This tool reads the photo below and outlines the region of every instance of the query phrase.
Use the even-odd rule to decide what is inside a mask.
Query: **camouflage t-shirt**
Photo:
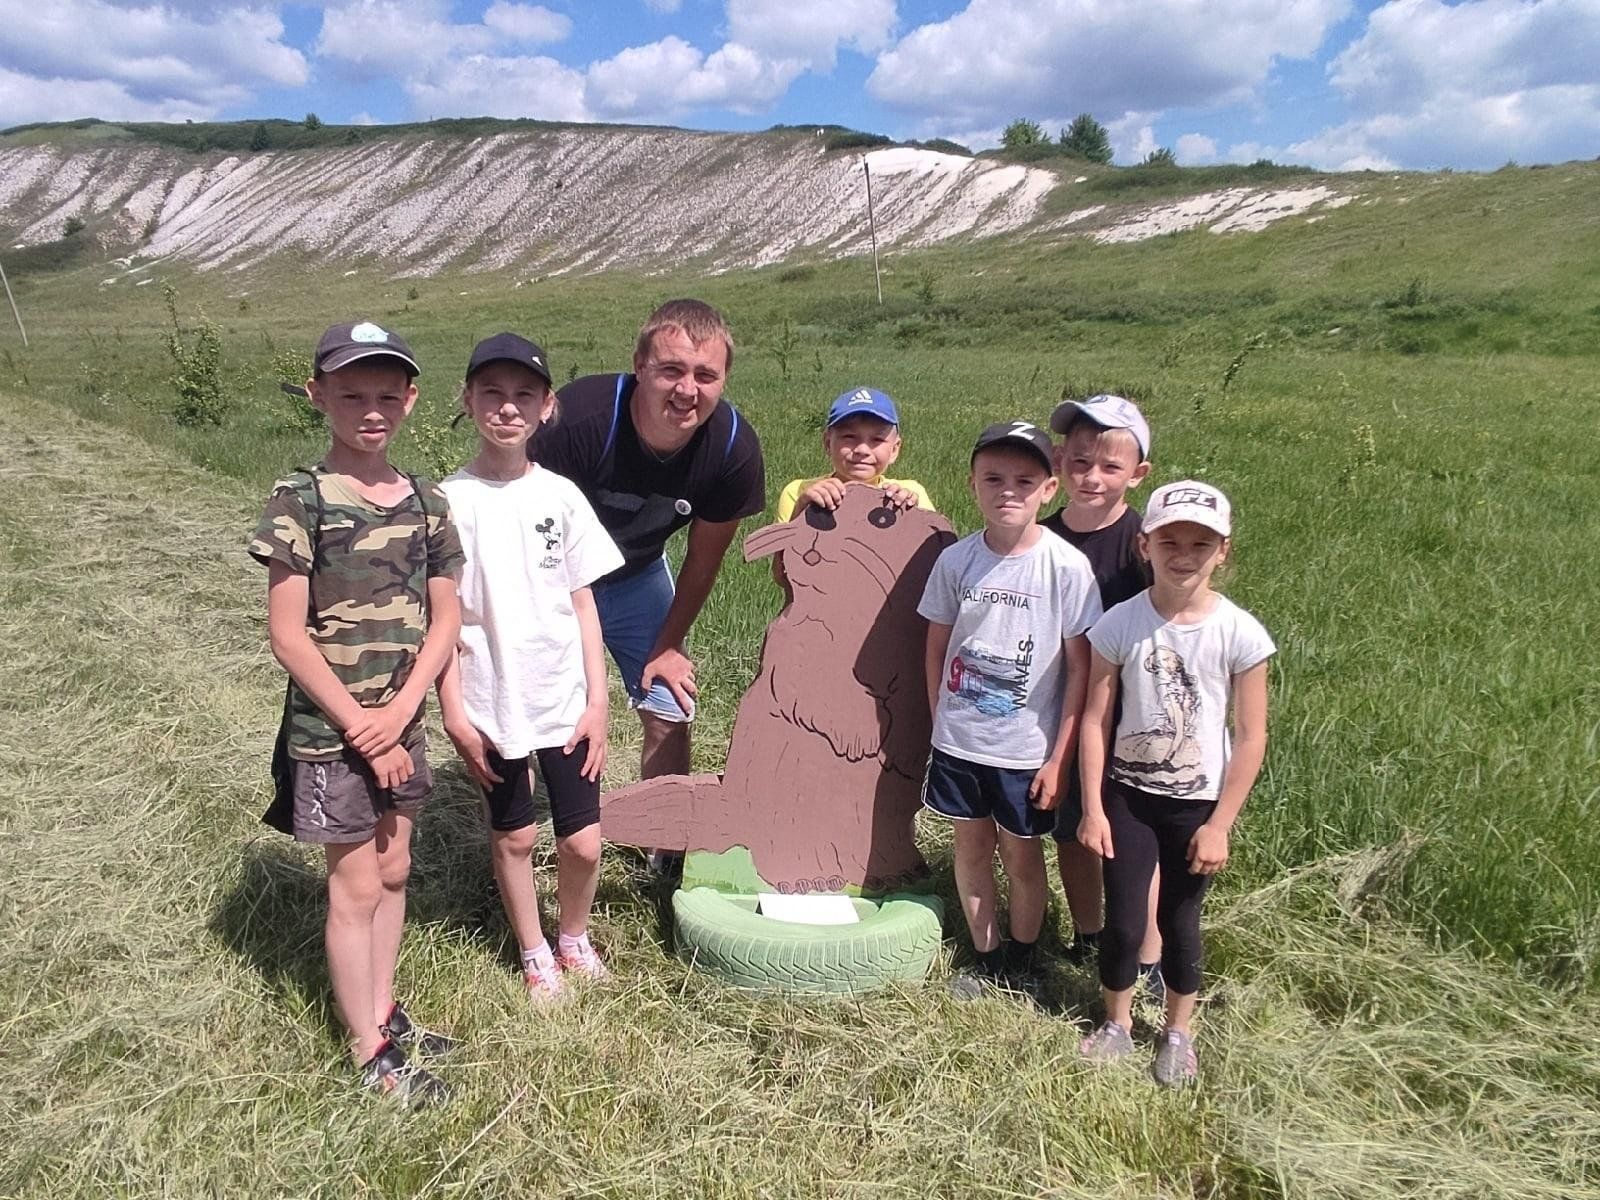
[[[391,701],[403,686],[415,662],[425,634],[427,581],[456,573],[464,560],[445,496],[434,483],[418,480],[427,500],[414,491],[391,509],[362,498],[339,477],[316,471],[314,488],[310,473],[302,472],[277,482],[247,552],[265,565],[275,562],[309,578],[308,633],[336,675],[362,707],[379,707]],[[290,682],[288,754],[297,760],[337,759],[343,747],[342,735],[307,694]],[[415,737],[423,714],[421,705],[402,741]],[[320,528],[312,538],[320,490]]]

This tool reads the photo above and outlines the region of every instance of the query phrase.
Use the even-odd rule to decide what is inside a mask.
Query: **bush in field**
[[[308,131],[316,131],[322,127],[322,122],[315,112],[308,112],[303,121],[303,127]]]
[[[1088,113],[1081,113],[1059,134],[1059,145],[1070,155],[1101,164],[1110,164],[1113,156],[1107,128]]]
[[[303,386],[312,373],[312,358],[303,351],[287,348],[280,348],[275,351],[268,376],[274,380],[287,399],[287,410],[284,417],[284,426],[297,432],[311,434],[320,433],[325,427],[325,415],[314,406],[303,392]]]
[[[86,226],[86,222],[80,217],[75,215],[67,218],[63,226],[62,239],[71,237],[81,232]]]
[[[265,151],[271,147],[271,136],[265,124],[258,122],[253,129],[249,145],[250,150],[256,152]]]
[[[1014,149],[1046,143],[1048,140],[1038,122],[1018,117],[1007,125],[1002,133],[1001,144],[1008,149]]]
[[[187,330],[181,326],[177,311],[177,289],[169,283],[163,283],[163,295],[171,326],[163,335],[163,343],[175,367],[169,379],[177,398],[170,411],[176,422],[185,425],[221,425],[228,407],[221,371],[221,328],[200,313],[197,327]]]
[[[1178,165],[1173,151],[1166,147],[1158,147],[1147,154],[1140,165],[1144,167],[1174,167]]]

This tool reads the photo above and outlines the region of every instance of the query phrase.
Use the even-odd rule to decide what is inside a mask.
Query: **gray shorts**
[[[373,838],[380,819],[392,809],[412,817],[432,793],[432,775],[426,759],[425,740],[419,738],[407,747],[415,769],[411,777],[393,790],[379,787],[369,763],[357,752],[346,747],[339,758],[323,761],[293,761],[294,836],[297,841],[324,844],[357,844]]]

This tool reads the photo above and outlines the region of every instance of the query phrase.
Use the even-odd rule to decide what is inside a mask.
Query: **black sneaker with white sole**
[[[380,1032],[387,1038],[398,1045],[427,1057],[440,1057],[453,1051],[460,1044],[459,1040],[442,1033],[425,1028],[413,1022],[398,1001],[393,1004],[388,1018],[380,1027]]]
[[[407,1060],[404,1051],[392,1041],[386,1041],[378,1053],[360,1067],[361,1086],[392,1098],[406,1107],[414,1109],[446,1102],[449,1097],[449,1090],[439,1077]]]

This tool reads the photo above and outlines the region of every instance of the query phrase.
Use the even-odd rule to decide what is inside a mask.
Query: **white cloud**
[[[1119,119],[1106,123],[1115,161],[1138,163],[1159,146],[1154,134],[1153,127],[1150,123],[1153,115],[1145,112],[1132,112]]]
[[[1184,133],[1176,139],[1175,152],[1178,162],[1183,165],[1199,165],[1215,162],[1217,158],[1217,144],[1211,137],[1196,133]]]
[[[527,43],[547,43],[561,41],[570,35],[572,24],[569,18],[544,7],[496,0],[484,13],[483,24],[496,32],[514,40]]]
[[[583,101],[583,75],[548,57],[471,55],[440,65],[405,82],[405,88],[419,113],[431,116],[456,116],[531,117],[552,120],[582,121],[592,119]]]
[[[99,116],[131,121],[181,121],[185,119],[204,119],[212,114],[211,107],[173,99],[146,101],[135,98],[123,85],[107,80],[85,80],[38,77],[0,68],[0,128],[21,124]]]
[[[284,28],[275,8],[240,5],[128,5],[99,0],[53,0],[49,3],[0,0],[0,23],[7,31],[0,45],[0,68],[11,81],[0,98],[0,122],[92,115],[115,119],[177,119],[208,116],[247,99],[258,85],[298,87],[309,78],[305,57],[283,41]]]
[[[374,116],[367,111],[363,110],[354,114],[348,119],[347,124],[363,126],[374,126],[381,123]]]
[[[896,21],[895,0],[811,0],[803,4],[790,0],[727,0],[727,15],[730,41],[751,49],[774,61],[801,59],[809,69],[825,71],[833,69],[838,49],[845,45],[869,54],[887,47]]]
[[[1492,167],[1509,160],[1544,161],[1593,156],[1600,144],[1600,87],[1595,83],[1600,53],[1600,4],[1592,0],[1469,0],[1449,5],[1436,0],[1392,0],[1372,12],[1363,33],[1333,59],[1328,76],[1357,116],[1288,147],[1288,156],[1332,169],[1453,166]]]
[[[612,58],[589,66],[584,96],[593,111],[606,117],[639,119],[669,117],[695,108],[712,107],[754,112],[778,99],[805,67],[799,60],[770,61],[745,46],[730,42],[708,57],[675,35],[647,45],[625,49]]]
[[[681,0],[644,0],[646,7],[657,13],[670,15],[678,12],[681,6]]]
[[[948,19],[919,26],[880,56],[867,88],[877,99],[908,112],[936,114],[953,123],[980,126],[1027,112],[1093,112],[1115,120],[1125,113],[1237,103],[1260,90],[1277,58],[1307,58],[1316,52],[1329,28],[1349,12],[1349,0],[1173,0],[970,0],[965,9]]]

